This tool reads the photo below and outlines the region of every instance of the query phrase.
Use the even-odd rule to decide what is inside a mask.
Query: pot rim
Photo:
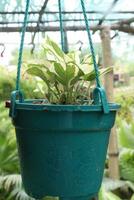
[[[49,104],[46,104],[45,101],[42,99],[31,99],[27,100],[22,101],[24,102],[19,102],[17,99],[15,103],[15,108],[20,110],[24,109],[22,110],[36,110],[53,111],[71,111],[69,112],[76,111],[86,111],[84,112],[91,111],[102,111],[103,109],[102,105],[101,104],[97,105],[66,105]],[[118,110],[121,106],[119,104],[113,103],[108,103],[110,111],[114,111]],[[41,104],[41,102],[42,102],[44,101],[44,103]]]

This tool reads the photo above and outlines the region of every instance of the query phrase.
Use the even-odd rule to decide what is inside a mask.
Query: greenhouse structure
[[[74,0],[70,1],[64,0],[57,0],[53,1],[47,0],[1,0],[0,9],[0,103],[0,200],[89,200],[134,200],[134,58],[133,54],[134,48],[134,0]]]

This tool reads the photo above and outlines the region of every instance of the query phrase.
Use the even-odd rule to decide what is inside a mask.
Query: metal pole
[[[69,49],[68,44],[67,30],[64,30],[64,52],[67,53],[68,53],[68,49],[69,51],[68,47]],[[62,10],[64,13],[65,9],[65,4],[64,0],[63,1],[62,6]],[[66,22],[64,22],[65,17],[63,13],[63,20],[64,26],[66,26]]]

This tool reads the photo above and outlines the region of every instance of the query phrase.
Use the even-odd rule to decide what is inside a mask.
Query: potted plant
[[[80,51],[73,51],[65,54],[55,42],[48,37],[47,36],[42,47],[43,51],[42,55],[43,59],[34,60],[34,62],[29,61],[27,64],[26,62],[27,68],[26,72],[31,75],[38,77],[43,80],[44,84],[44,88],[40,90],[40,91],[44,97],[46,103],[46,99],[49,104],[70,105],[88,105],[92,103],[91,95],[96,76],[93,66],[92,56],[88,54],[83,55]],[[111,71],[113,67],[103,68],[99,69],[99,75],[105,74]]]
[[[108,104],[106,98],[104,88],[96,88],[92,90],[93,83],[96,78],[96,74],[92,66],[92,59],[90,55],[83,56],[78,52],[71,52],[67,54],[64,53],[55,42],[47,38],[43,46],[44,50],[44,61],[40,60],[33,63],[28,64],[27,73],[42,79],[47,89],[43,100],[24,100],[21,92],[13,92],[11,102],[10,111],[16,131],[17,140],[21,165],[22,180],[26,191],[30,196],[37,198],[41,198],[45,196],[58,196],[62,199],[73,199],[78,198],[84,200],[91,198],[97,194],[101,184],[107,148],[109,139],[110,131],[114,123],[116,112],[119,106],[115,104]],[[106,73],[111,69],[99,69],[99,75]],[[18,95],[19,100],[15,100]]]

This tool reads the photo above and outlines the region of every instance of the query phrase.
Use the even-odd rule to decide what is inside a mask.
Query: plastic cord
[[[26,30],[28,15],[29,6],[30,2],[30,0],[27,0],[26,2],[26,6],[24,19],[24,23],[22,28],[21,39],[19,52],[18,63],[17,73],[16,86],[16,90],[18,90],[19,92],[20,88],[20,76],[21,72],[22,58],[24,43],[25,34]]]
[[[81,4],[84,17],[86,28],[86,29],[88,36],[89,43],[90,49],[92,55],[94,67],[95,72],[96,76],[96,81],[97,87],[101,87],[100,80],[99,79],[99,75],[98,66],[96,60],[95,53],[94,49],[91,35],[90,31],[90,27],[87,16],[85,6],[84,0],[81,0]]]

